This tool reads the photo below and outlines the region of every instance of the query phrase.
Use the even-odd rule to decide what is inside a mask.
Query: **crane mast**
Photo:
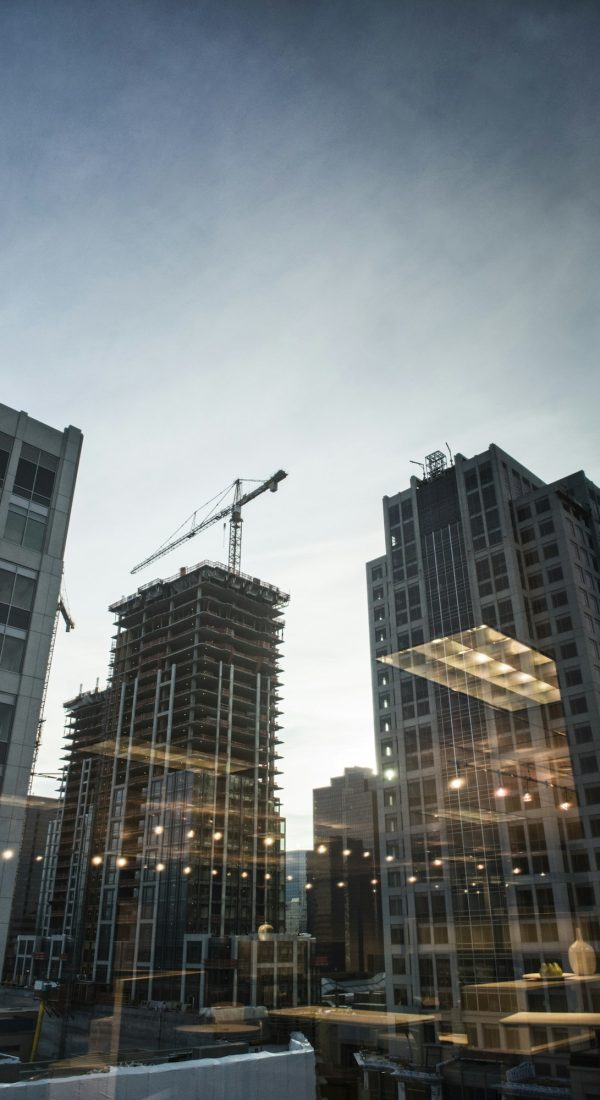
[[[202,531],[207,529],[223,519],[230,519],[228,567],[231,572],[240,573],[242,530],[242,507],[266,491],[276,492],[281,481],[287,477],[287,473],[279,469],[275,474],[254,489],[246,493],[242,493],[243,483],[239,478],[234,483],[234,495],[233,502],[201,522],[192,526],[190,530],[170,541],[134,567],[130,573],[135,574]]]

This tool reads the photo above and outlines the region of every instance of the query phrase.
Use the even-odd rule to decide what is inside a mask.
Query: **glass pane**
[[[41,550],[44,542],[45,528],[45,523],[41,523],[31,515],[28,518],[22,544],[27,547],[37,550]]]
[[[12,601],[18,608],[31,609],[35,590],[35,580],[18,574],[16,577]]]
[[[0,742],[5,742],[9,740],[11,731],[14,712],[14,706],[0,701]]]
[[[10,610],[8,618],[8,622],[10,626],[20,629],[27,630],[29,626],[31,616],[30,612],[26,610],[13,605]]]
[[[26,640],[5,635],[0,658],[0,667],[8,671],[20,673]]]
[[[42,467],[38,467],[35,484],[34,498],[44,501],[51,499],[54,484],[55,476],[54,472],[47,470]]]
[[[15,572],[0,568],[0,601],[7,604],[11,603],[15,577]]]
[[[22,458],[19,461],[15,478],[15,490],[20,493],[26,496],[30,495],[34,486],[36,470],[36,466],[31,462],[26,459]]]
[[[5,528],[5,537],[10,540],[15,542],[20,545],[22,541],[26,521],[26,517],[21,510],[17,511],[13,505],[10,505],[8,513]]]

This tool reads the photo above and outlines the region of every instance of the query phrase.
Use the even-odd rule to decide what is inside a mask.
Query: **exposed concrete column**
[[[226,765],[224,801],[223,853],[221,897],[220,930],[220,936],[223,937],[225,933],[225,913],[227,889],[228,843],[230,800],[231,751],[232,741],[233,701],[234,673],[234,667],[233,662],[230,666],[227,738]]]
[[[103,903],[106,886],[107,865],[109,861],[108,848],[109,850],[110,823],[116,777],[125,703],[126,689],[127,684],[123,681],[121,688],[119,710],[115,742],[115,752],[113,763],[104,847],[101,884],[99,896],[99,917],[102,912]],[[99,942],[102,923],[99,918],[96,935],[93,970],[93,980],[96,981],[97,973]],[[114,928],[111,924],[111,937],[107,973],[107,980],[110,980],[112,961],[112,948],[114,937]]]
[[[212,934],[213,877],[212,872],[214,865],[215,843],[214,835],[216,824],[216,816],[218,800],[219,764],[220,736],[221,707],[222,703],[222,684],[223,662],[219,661],[218,683],[214,763],[213,808],[212,822],[209,890],[207,929],[208,935]]]
[[[256,931],[257,923],[256,909],[257,905],[257,873],[258,851],[258,789],[259,767],[260,719],[261,673],[257,671],[256,680],[255,731],[254,750],[254,788],[253,811],[253,847],[252,870],[252,898],[251,909],[252,915],[251,919],[252,931]]]
[[[168,771],[170,760],[170,748],[172,732],[174,701],[176,677],[176,666],[173,662],[171,666],[171,676],[169,686],[169,696],[163,770],[163,781],[161,791],[161,803],[159,824],[162,830],[159,837],[158,853],[159,861],[162,856],[165,817],[167,800],[166,794]],[[154,871],[155,887],[152,928],[148,990],[148,1000],[152,1000],[156,943],[156,934],[158,918],[158,907],[160,884],[160,879]]]
[[[134,947],[132,997],[136,995],[136,985],[135,978],[137,974],[141,925],[141,918],[143,899],[143,889],[146,879],[145,868],[147,853],[150,815],[146,813],[144,817],[144,826],[141,856],[139,888]],[[158,668],[156,675],[156,682],[149,763],[148,768],[148,798],[150,795],[154,771],[156,743],[162,673]]]

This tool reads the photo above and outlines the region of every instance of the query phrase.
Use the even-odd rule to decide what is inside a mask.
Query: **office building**
[[[313,850],[307,853],[307,898],[308,930],[317,939],[317,956],[325,973],[373,974],[382,969],[381,925],[377,809],[377,786],[371,769],[354,767],[345,769],[342,776],[332,778],[329,785],[313,790]]]
[[[3,963],[28,792],[58,606],[63,566],[63,557],[82,441],[81,431],[71,426],[61,432],[6,406],[0,404],[0,778],[2,794],[0,814],[0,969]]]
[[[384,499],[385,554],[367,565],[376,739],[381,780],[380,813],[386,972],[388,1007],[434,1013],[436,1019],[422,1025],[420,1041],[431,1046],[430,1064],[445,1050],[464,1060],[470,1054],[494,1062],[511,1051],[516,1063],[525,1059],[535,1079],[537,1061],[551,1076],[574,1072],[575,1047],[584,1052],[592,1032],[570,1032],[568,1014],[600,1010],[600,979],[565,980],[560,989],[544,978],[521,979],[553,961],[570,970],[567,952],[578,928],[599,953],[600,847],[600,492],[581,471],[547,484],[493,444],[483,454],[448,462],[440,451],[426,457],[422,477],[412,477],[408,488]]]
[[[257,932],[262,924],[281,934],[285,927],[284,878],[284,825],[278,795],[279,653],[286,596],[271,585],[207,562],[166,580],[154,581],[111,606],[116,622],[109,688],[102,692],[83,693],[67,704],[70,751],[47,932],[60,975],[77,975],[105,987],[126,981],[130,1000],[179,999],[182,969],[205,937],[228,938]]]

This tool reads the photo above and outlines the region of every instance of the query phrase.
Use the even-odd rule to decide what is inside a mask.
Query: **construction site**
[[[238,990],[240,939],[256,939],[260,929],[279,940],[285,929],[284,880],[285,827],[279,800],[280,654],[286,593],[240,570],[241,506],[268,489],[273,491],[285,474],[281,471],[246,495],[237,481],[232,502],[141,563],[148,564],[191,536],[227,516],[231,522],[228,565],[205,561],[163,580],[154,580],[110,606],[115,622],[107,688],[81,692],[66,704],[65,763],[59,810],[46,855],[49,872],[42,887],[36,936],[19,937],[13,981],[30,985],[34,980],[61,983],[47,1001],[94,1002],[118,993],[119,1004],[175,1003],[198,1007],[225,1001],[263,1003],[288,987],[289,1003],[298,996],[298,958],[281,945],[277,980],[255,968]],[[300,969],[306,975],[311,967],[305,951]]]

